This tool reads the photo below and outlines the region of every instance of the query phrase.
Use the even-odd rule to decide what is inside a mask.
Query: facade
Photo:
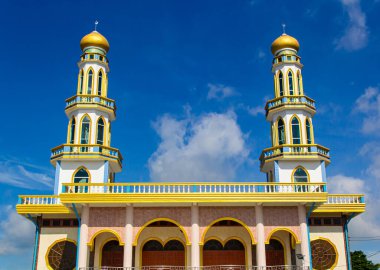
[[[118,149],[111,147],[111,122],[115,120],[116,105],[114,100],[108,98],[108,41],[96,30],[82,38],[80,45],[83,52],[78,63],[79,71],[76,95],[67,99],[65,111],[69,121],[66,143],[52,149],[51,162],[56,168],[54,194],[49,196],[37,195],[20,195],[16,210],[35,224],[36,232],[33,269],[65,270],[70,269],[111,269],[182,270],[189,268],[204,268],[208,270],[277,269],[350,269],[349,249],[347,225],[353,217],[365,211],[364,195],[358,194],[328,194],[325,168],[330,162],[329,149],[315,143],[312,119],[316,111],[314,101],[305,95],[302,80],[302,65],[298,53],[299,45],[297,40],[284,33],[272,43],[274,84],[274,98],[266,103],[266,120],[270,122],[272,147],[263,150],[260,159],[262,172],[266,174],[266,182],[145,183],[115,182],[115,174],[122,170],[122,156]]]

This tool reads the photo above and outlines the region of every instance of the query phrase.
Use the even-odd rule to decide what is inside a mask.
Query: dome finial
[[[97,21],[99,20],[95,20],[94,27],[94,31],[97,31],[97,26],[99,22]]]
[[[282,25],[283,31],[283,35],[286,35],[285,28],[286,30],[286,24],[283,23]]]

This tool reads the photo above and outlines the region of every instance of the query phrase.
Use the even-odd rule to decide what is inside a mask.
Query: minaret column
[[[298,212],[301,235],[301,250],[302,254],[304,257],[304,266],[310,266],[310,258],[311,258],[309,246],[309,240],[307,223],[306,216],[306,210],[305,205],[298,205]]]
[[[191,206],[191,267],[196,268],[194,267],[199,268],[200,266],[200,260],[199,231],[199,206],[195,204]]]
[[[89,206],[85,204],[82,208],[81,219],[80,231],[79,252],[78,264],[79,268],[86,267],[87,267],[88,252],[88,248],[87,244],[88,240],[88,232],[89,212]]]
[[[256,243],[257,241],[256,248],[256,258],[257,266],[262,267],[266,267],[266,263],[265,242],[265,236],[264,225],[263,210],[263,206],[261,205],[257,205],[255,206],[256,220]]]
[[[125,241],[124,252],[123,267],[127,268],[131,268],[132,267],[133,257],[133,212],[133,205],[127,205],[126,210],[126,215],[125,236]]]

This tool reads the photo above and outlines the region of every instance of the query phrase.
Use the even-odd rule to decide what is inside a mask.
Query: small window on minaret
[[[280,70],[279,79],[279,95],[282,96],[284,95],[283,82],[283,75],[281,71]]]
[[[103,79],[102,81],[103,77],[103,73],[101,70],[98,74],[98,89],[97,94],[100,95],[102,94],[102,85]]]
[[[75,134],[75,126],[76,124],[74,116],[71,121],[70,130],[70,144],[74,144]]]
[[[298,121],[297,117],[293,117],[291,124],[292,126],[292,134],[293,144],[301,144],[300,129],[299,121]]]
[[[298,91],[299,95],[301,95],[302,91],[301,76],[300,72],[298,72],[297,77]]]
[[[102,145],[104,141],[104,122],[102,118],[101,117],[98,121],[97,128],[97,144],[101,144]]]
[[[290,95],[294,95],[294,91],[293,80],[292,72],[290,71],[289,70],[288,75],[289,89],[289,93]]]
[[[93,72],[91,69],[88,74],[88,81],[87,94],[90,95],[91,95],[93,86]]]
[[[311,126],[310,121],[308,118],[306,121],[306,130],[307,140],[307,144],[312,144],[311,131]]]
[[[295,182],[301,183],[308,182],[308,176],[306,172],[303,168],[300,167],[296,169],[293,176],[294,178],[294,182]]]
[[[285,144],[285,128],[284,123],[282,119],[279,119],[278,122],[278,144],[281,145]]]
[[[83,120],[82,119],[81,132],[81,144],[87,144],[89,143],[90,129],[90,120],[88,116],[85,116]]]
[[[84,78],[83,72],[83,68],[80,72],[79,81],[79,94],[82,94],[83,90],[83,76]]]

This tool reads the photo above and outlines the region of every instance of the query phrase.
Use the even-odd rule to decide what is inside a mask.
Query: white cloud
[[[356,100],[355,105],[354,112],[358,112],[364,115],[362,126],[362,132],[366,134],[379,134],[380,128],[380,93],[378,87],[368,87],[360,97]]]
[[[260,115],[258,114],[264,115],[265,113],[264,107],[259,105],[260,106],[253,107],[249,107],[249,106],[246,108],[248,112],[250,115],[255,116]]]
[[[360,4],[360,0],[341,0],[341,3],[345,12],[348,14],[349,20],[348,24],[343,35],[336,42],[336,49],[343,49],[347,51],[353,51],[358,50],[363,48],[367,45],[369,32],[366,23],[366,14],[362,10]]]
[[[0,183],[8,184],[9,185],[23,188],[34,189],[43,189],[52,188],[54,181],[52,177],[50,177],[51,171],[47,169],[36,166],[23,162],[12,160],[0,160]]]
[[[220,101],[228,97],[235,96],[239,94],[234,87],[223,85],[225,84],[214,84],[210,83],[206,86],[208,86],[208,91],[207,98],[208,100],[215,99]]]
[[[234,179],[237,170],[241,164],[248,160],[249,151],[246,145],[246,136],[241,130],[237,122],[236,115],[232,112],[228,112],[223,114],[214,113],[210,113],[197,117],[188,114],[186,118],[179,120],[169,115],[165,115],[161,117],[154,123],[154,127],[161,140],[157,150],[153,153],[148,162],[151,180],[174,180],[193,181],[216,180],[229,180]]]
[[[17,214],[15,210],[10,206],[3,206],[1,210],[2,214],[2,221],[0,221],[0,255],[20,254],[24,252],[32,252],[33,244],[34,240],[35,228],[32,222],[21,216]]]
[[[380,198],[376,195],[371,194],[371,188],[374,188],[374,186],[369,186],[365,180],[359,178],[351,177],[339,174],[328,178],[328,189],[329,193],[358,194],[365,194],[366,208],[366,212],[356,217],[350,222],[349,227],[350,235],[355,237],[362,236],[378,236],[380,231],[380,221],[378,217],[378,206],[380,203]]]

